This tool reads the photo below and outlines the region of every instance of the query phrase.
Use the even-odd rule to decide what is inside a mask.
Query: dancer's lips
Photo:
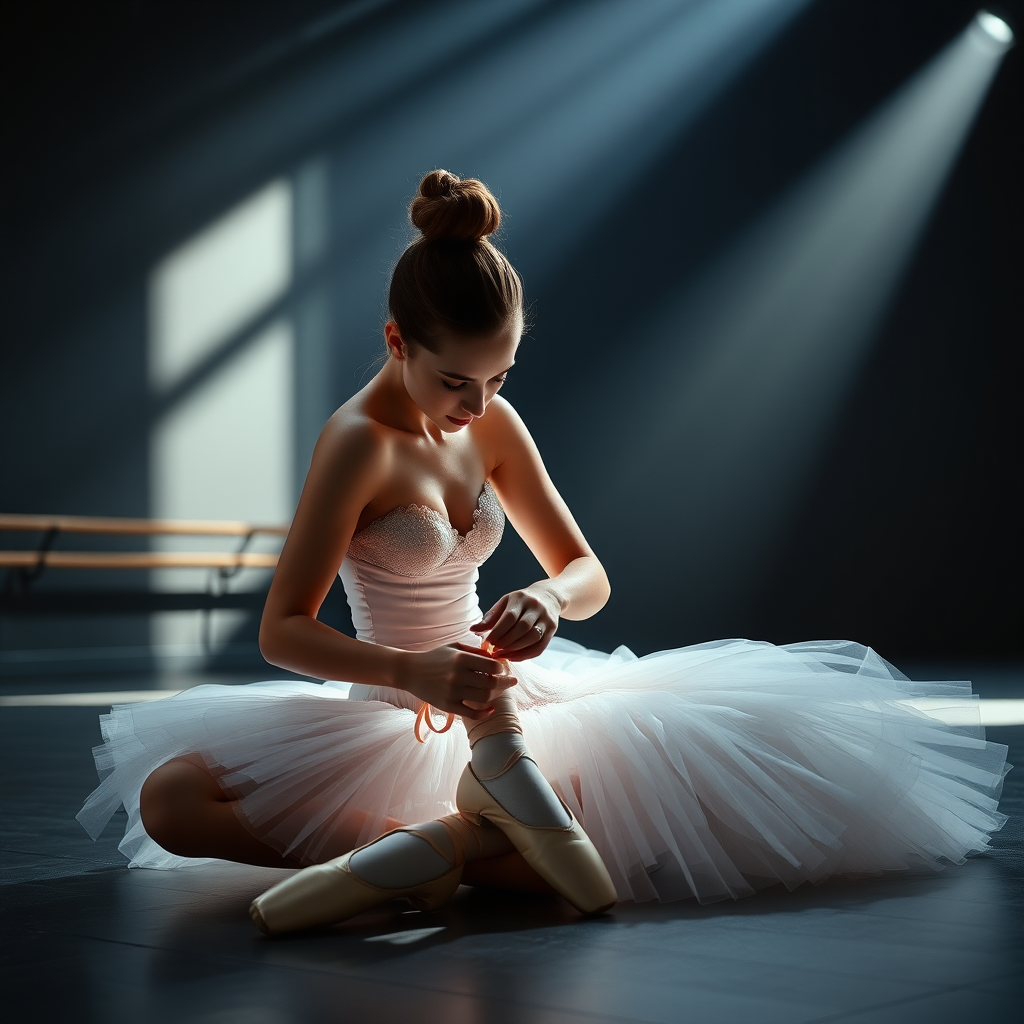
[[[446,417],[453,423],[459,426],[463,426],[467,425],[472,421],[472,417],[465,419],[457,419],[451,416]]]

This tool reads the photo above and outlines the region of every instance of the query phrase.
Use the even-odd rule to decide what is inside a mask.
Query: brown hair
[[[499,205],[484,183],[476,179],[462,179],[444,170],[434,170],[424,177],[410,206],[410,221],[422,234],[406,248],[393,271],[388,300],[390,316],[397,323],[404,340],[415,342],[434,352],[442,334],[464,338],[493,335],[523,316],[523,290],[520,278],[506,257],[486,238],[497,230],[502,220]]]

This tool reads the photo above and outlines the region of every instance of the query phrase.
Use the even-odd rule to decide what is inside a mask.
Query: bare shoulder
[[[389,468],[393,452],[393,432],[367,415],[356,405],[347,402],[331,416],[322,430],[314,451],[309,474],[324,483],[328,480],[350,493],[373,494]]]
[[[489,449],[493,456],[493,463],[495,468],[511,456],[536,451],[536,446],[525,422],[511,403],[501,395],[495,395],[488,406],[486,415],[481,419],[480,424]]]
[[[378,454],[388,445],[390,430],[368,415],[359,406],[349,402],[338,408],[325,424],[318,443],[322,443],[333,451],[351,449],[353,453]]]

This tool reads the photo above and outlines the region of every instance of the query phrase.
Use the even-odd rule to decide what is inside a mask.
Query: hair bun
[[[501,217],[499,205],[487,187],[477,179],[461,179],[445,170],[435,170],[426,175],[420,183],[417,197],[410,204],[410,218],[414,226],[420,230],[427,241],[478,241],[495,232],[500,224]]]

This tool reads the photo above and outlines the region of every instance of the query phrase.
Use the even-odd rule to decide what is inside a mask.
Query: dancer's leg
[[[238,808],[240,794],[222,784],[217,771],[210,768],[197,753],[170,760],[153,771],[144,783],[140,797],[140,812],[147,834],[168,852],[187,857],[211,857],[262,866],[281,867],[302,867],[298,856],[283,856],[262,840],[247,826]],[[354,813],[336,823],[318,859],[328,860],[355,848],[366,816]],[[394,819],[385,819],[384,830],[400,827],[402,823]]]
[[[168,852],[187,857],[211,857],[269,867],[299,867],[297,859],[283,857],[271,847],[261,841],[243,825],[235,810],[237,799],[224,789],[198,755],[186,755],[167,762],[153,771],[143,785],[140,797],[140,814],[147,834]]]
[[[514,702],[507,692],[495,701],[495,712],[486,719],[466,726],[473,756],[460,779],[456,795],[457,806],[471,821],[487,821],[502,828],[530,866],[581,913],[599,913],[616,903],[615,885],[596,847],[557,796],[526,751]]]
[[[429,836],[434,845],[417,835],[406,832],[394,832],[356,851],[349,862],[350,869],[359,877],[379,887],[396,889],[416,885],[444,874],[459,860],[464,864],[505,854],[513,850],[512,844],[498,828],[476,826],[457,815],[449,815],[442,819],[414,826],[416,830]]]
[[[509,849],[511,844],[500,830],[487,824],[476,825],[457,813],[389,833],[351,853],[325,863],[313,865],[276,884],[253,901],[249,912],[256,926],[267,935],[338,923],[387,901],[404,897],[420,910],[436,910],[452,897],[461,883],[467,859],[501,860],[488,854]]]
[[[237,796],[224,787],[199,755],[186,755],[167,762],[152,772],[143,787],[140,801],[143,824],[151,838],[169,852],[186,857],[211,857],[261,866],[292,868],[302,866],[296,857],[283,857],[244,826],[237,811]],[[535,892],[552,891],[527,864],[498,829],[480,829],[481,843],[467,842],[467,865],[463,875],[464,883]],[[330,844],[316,859],[324,863],[356,847],[365,815],[351,814],[335,828]],[[363,851],[359,859],[369,875],[386,870],[393,851],[377,843]],[[407,849],[422,850],[439,860],[438,854],[417,837],[399,833]],[[443,849],[449,849],[446,830],[430,824],[425,826]],[[382,866],[376,868],[362,855],[376,850]],[[402,827],[403,822],[387,818],[383,827],[388,831]],[[438,864],[424,856],[426,872]],[[399,863],[405,858],[396,854]]]
[[[507,811],[524,824],[534,827],[567,827],[571,820],[558,798],[534,761],[522,756],[526,751],[515,703],[510,692],[504,691],[493,703],[495,714],[480,722],[465,721],[472,751],[471,760],[473,772],[481,784]]]
[[[423,839],[410,833],[394,833],[362,848],[351,858],[350,867],[361,878],[383,888],[398,888],[415,885],[443,874],[456,859],[450,833],[456,816],[447,816],[447,828],[437,821],[415,826],[417,830],[428,833],[438,849],[444,851],[443,857]],[[555,891],[527,863],[500,829],[476,826],[462,819],[459,825],[463,838],[464,859],[463,884],[553,895]]]

